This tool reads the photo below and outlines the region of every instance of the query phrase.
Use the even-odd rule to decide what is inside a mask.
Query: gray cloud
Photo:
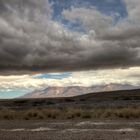
[[[72,22],[76,19],[80,20],[87,32],[86,34],[82,34],[75,31],[71,31],[63,26],[61,23],[52,20],[51,16],[53,12],[50,5],[47,0],[4,0],[0,0],[0,74],[27,73],[40,72],[73,71],[95,69],[116,68],[136,66],[140,66],[140,51],[139,47],[140,43],[139,39],[140,37],[139,27],[137,23],[139,22],[136,14],[139,12],[134,12],[131,8],[129,3],[125,3],[128,5],[129,16],[122,23],[118,23],[115,27],[112,25],[113,17],[106,16],[102,14],[94,8],[88,10],[85,8],[74,8],[71,10],[67,10],[63,11],[63,16]],[[135,23],[131,24],[131,21],[135,21]],[[137,9],[138,11],[139,4]],[[135,15],[135,17],[131,15]]]

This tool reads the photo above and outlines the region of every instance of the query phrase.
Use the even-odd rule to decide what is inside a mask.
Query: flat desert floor
[[[0,140],[140,140],[140,121],[138,120],[124,120],[110,120],[98,121],[84,120],[78,121],[80,120],[58,121],[60,120],[50,121],[37,121],[31,120],[33,121],[1,121],[0,124]]]

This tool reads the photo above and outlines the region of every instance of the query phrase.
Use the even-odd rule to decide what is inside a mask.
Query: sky
[[[109,84],[114,83],[123,84],[140,85],[139,76],[140,78],[140,15],[140,0],[70,0],[11,0],[0,0],[0,98],[14,98],[37,89],[42,89],[51,86],[92,86]]]

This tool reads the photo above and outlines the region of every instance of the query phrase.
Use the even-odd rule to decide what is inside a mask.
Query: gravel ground
[[[140,121],[138,120],[127,120],[123,121],[117,120],[94,121],[87,120],[75,121],[35,121],[31,120],[33,121],[0,121],[0,140],[140,140]]]

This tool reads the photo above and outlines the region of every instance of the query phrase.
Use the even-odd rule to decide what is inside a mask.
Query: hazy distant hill
[[[44,89],[40,90],[36,90],[21,97],[22,98],[39,98],[56,97],[69,97],[73,96],[82,95],[88,93],[95,92],[108,91],[123,90],[130,89],[134,89],[139,88],[131,85],[124,84],[126,85],[116,84],[110,84],[108,85],[96,86],[88,87],[76,86],[60,87],[55,86],[53,87],[48,87]]]

